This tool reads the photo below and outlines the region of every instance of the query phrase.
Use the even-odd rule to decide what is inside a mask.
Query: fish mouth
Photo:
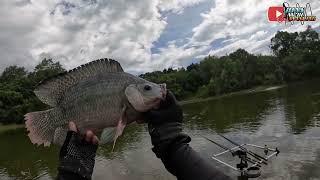
[[[163,84],[159,84],[160,88],[161,88],[160,91],[160,97],[156,98],[152,103],[156,106],[153,107],[153,109],[157,109],[160,108],[161,101],[164,101],[166,99],[167,91],[166,85],[164,82]]]

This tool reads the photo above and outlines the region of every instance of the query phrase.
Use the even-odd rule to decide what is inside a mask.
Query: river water
[[[233,147],[216,134],[216,131],[239,143],[249,143],[279,148],[281,152],[278,157],[273,158],[267,166],[262,166],[262,174],[258,179],[296,179],[307,180],[320,179],[320,80],[292,84],[281,88],[269,88],[264,91],[256,92],[249,92],[197,103],[183,105],[185,119],[184,129],[192,138],[191,146],[205,158],[212,162],[212,165],[236,179],[238,173],[214,161],[210,157],[222,149],[202,138],[202,136],[206,136],[229,147]],[[166,171],[160,161],[151,151],[150,138],[144,125],[132,125],[125,129],[125,134],[117,141],[115,152],[111,152],[111,146],[104,146],[99,148],[94,171],[93,180],[154,180],[158,179],[171,180],[176,179]],[[9,131],[0,134],[0,180],[13,179],[54,179],[57,172],[58,147],[43,148],[32,145],[27,137],[24,129]],[[238,162],[227,153],[222,159],[234,164]]]

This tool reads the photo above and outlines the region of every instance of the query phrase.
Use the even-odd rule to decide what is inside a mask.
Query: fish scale
[[[61,102],[63,108],[72,110],[67,113],[66,119],[72,119],[75,123],[79,125],[80,131],[84,131],[87,128],[96,130],[93,133],[100,134],[103,129],[98,127],[105,127],[105,122],[106,122],[114,126],[116,126],[121,114],[121,105],[124,100],[125,95],[118,90],[123,88],[128,85],[129,81],[127,81],[131,76],[120,76],[119,80],[115,82],[115,77],[120,75],[111,73],[104,77],[102,76],[95,80],[89,79],[73,87],[66,93],[65,97],[65,101]],[[96,119],[105,119],[108,118],[108,121],[98,121],[98,124]],[[113,107],[106,110],[104,110],[104,107]],[[104,89],[108,89],[108,91],[103,91]],[[134,80],[130,80],[130,82],[134,82]],[[100,98],[102,97],[108,97],[106,98]]]
[[[56,77],[46,80],[39,85],[34,92],[40,100],[52,107],[52,109],[36,112],[32,112],[25,115],[26,123],[26,127],[29,132],[28,136],[33,143],[40,145],[40,144],[49,145],[53,142],[61,145],[64,140],[68,124],[71,121],[75,122],[81,134],[89,129],[99,136],[103,132],[109,135],[101,142],[107,142],[116,141],[117,137],[121,134],[124,127],[142,117],[140,113],[159,105],[160,100],[165,97],[165,86],[152,83],[128,73],[123,72],[121,65],[116,61],[108,59],[104,59],[88,63]],[[144,90],[146,85],[152,87],[151,91]],[[130,117],[126,116],[130,113]]]

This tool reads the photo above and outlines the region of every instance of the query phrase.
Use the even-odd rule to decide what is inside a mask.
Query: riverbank
[[[4,125],[0,124],[0,133],[1,133],[11,130],[19,129],[24,127],[24,124],[12,124]]]
[[[229,93],[223,94],[221,95],[204,98],[193,98],[186,100],[180,101],[179,104],[182,105],[193,103],[202,102],[208,101],[221,98],[226,97],[237,95],[252,93],[254,93],[266,91],[270,91],[282,88],[288,85],[284,84],[281,84],[283,85],[264,86],[258,86],[254,88],[248,89],[243,90]]]

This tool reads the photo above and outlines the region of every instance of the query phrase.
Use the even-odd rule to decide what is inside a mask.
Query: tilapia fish
[[[101,59],[89,63],[44,81],[36,88],[34,92],[39,99],[46,104],[52,107],[52,109],[36,112],[32,112],[25,115],[25,120],[26,127],[29,132],[28,135],[32,143],[40,145],[48,146],[52,143],[60,145],[64,142],[68,128],[68,123],[71,121],[75,122],[80,132],[83,133],[87,130],[91,130],[99,136],[103,135],[102,143],[115,142],[117,138],[121,135],[125,126],[135,121],[139,121],[142,117],[141,113],[157,107],[162,99],[166,97],[166,89],[165,84],[156,84],[125,72],[117,61],[109,59]]]

